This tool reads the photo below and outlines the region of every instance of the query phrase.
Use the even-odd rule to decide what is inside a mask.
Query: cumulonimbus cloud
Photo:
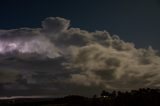
[[[13,81],[21,81],[16,79],[19,73],[25,81],[29,84],[25,86],[30,86],[38,84],[43,84],[38,79],[42,72],[46,72],[45,77],[44,75],[46,83],[51,84],[51,78],[53,82],[61,84],[67,86],[67,83],[71,87],[76,88],[73,86],[79,86],[79,88],[86,87],[104,88],[121,90],[126,89],[135,89],[143,87],[151,87],[155,88],[160,87],[160,57],[157,51],[149,47],[148,49],[140,48],[136,48],[133,43],[126,42],[121,39],[116,35],[111,35],[106,31],[99,31],[91,32],[78,28],[74,28],[70,27],[70,21],[66,19],[58,17],[50,17],[43,20],[41,28],[25,28],[6,30],[0,30],[0,60],[3,61],[4,57],[8,57],[10,56],[24,60],[28,59],[35,62],[29,63],[23,60],[23,63],[18,62],[19,65],[11,66],[17,69],[14,74],[11,78],[11,83],[13,84]],[[2,65],[0,68],[0,72],[5,74],[1,74],[2,83],[6,82],[9,83],[10,79],[5,80],[5,75],[7,78],[7,73],[12,72],[11,69]],[[45,65],[38,70],[38,65],[32,68],[31,66],[39,64],[38,60],[43,61],[42,63],[48,62],[49,65]],[[29,64],[29,70],[33,71],[26,71],[24,68],[23,71],[16,71],[21,69]],[[57,60],[61,59],[59,62],[62,64],[57,66],[53,60],[59,61]],[[5,60],[6,64],[10,64],[10,59]],[[6,72],[2,71],[2,69],[9,70]],[[27,73],[28,77],[24,74]],[[48,73],[53,73],[51,74],[46,74]],[[51,61],[50,63],[47,61]],[[60,68],[57,67],[64,67]]]

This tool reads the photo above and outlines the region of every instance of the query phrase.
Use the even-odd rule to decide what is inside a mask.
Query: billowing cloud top
[[[70,21],[66,19],[58,17],[50,17],[42,21],[42,27],[33,29],[31,28],[25,28],[6,30],[0,30],[0,88],[4,95],[26,95],[20,91],[26,91],[26,94],[51,94],[52,91],[54,95],[63,95],[71,93],[82,94],[89,94],[104,89],[110,89],[125,90],[136,89],[144,87],[160,88],[160,57],[157,51],[149,47],[148,49],[140,48],[135,48],[133,43],[123,41],[116,35],[111,36],[108,32],[104,31],[88,32],[88,31],[70,27]],[[19,91],[19,94],[14,94],[15,89]]]

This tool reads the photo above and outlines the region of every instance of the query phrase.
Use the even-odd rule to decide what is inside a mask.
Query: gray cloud
[[[106,31],[99,31],[91,32],[77,28],[70,27],[70,21],[66,19],[58,17],[50,17],[45,19],[42,23],[42,28],[37,28],[33,29],[29,28],[25,28],[6,30],[0,30],[0,84],[3,89],[2,91],[13,91],[16,85],[20,91],[24,90],[33,94],[50,94],[50,91],[53,91],[55,95],[63,95],[71,93],[75,93],[78,94],[82,93],[87,94],[98,91],[102,89],[111,89],[125,90],[136,89],[142,87],[151,87],[155,88],[160,87],[160,58],[158,52],[150,47],[148,49],[140,48],[136,48],[133,43],[123,41],[119,36],[115,35],[111,35]],[[92,89],[89,93],[88,89]]]
[[[69,20],[63,18],[57,17],[50,17],[46,18],[43,22],[42,20],[42,28],[43,26],[42,30],[46,33],[50,33],[55,34],[63,32],[68,29],[70,22]]]

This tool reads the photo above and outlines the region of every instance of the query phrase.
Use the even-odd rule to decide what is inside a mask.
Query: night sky
[[[159,37],[160,33],[159,29],[160,25],[160,0],[99,0],[64,0],[13,0],[15,1],[8,0],[4,0],[0,2],[0,29],[10,29],[24,27],[39,27],[41,23],[40,23],[44,18],[54,16],[52,17],[57,17],[57,16],[69,19],[72,21],[72,26],[81,28],[87,30],[91,31],[100,30],[106,30],[113,34],[117,34],[126,41],[130,41],[135,43],[137,47],[147,47],[151,44],[154,49],[160,49],[159,44]]]
[[[160,56],[158,50],[160,50],[159,44],[160,35],[160,1],[158,0],[5,0],[0,2],[0,96],[14,96],[37,95],[44,96],[42,95],[60,96],[72,94],[78,94],[88,96],[98,93],[103,89],[112,90],[128,90],[148,87],[153,88],[160,88]]]

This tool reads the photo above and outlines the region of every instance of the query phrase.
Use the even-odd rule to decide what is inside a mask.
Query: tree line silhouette
[[[92,95],[94,96],[90,98],[82,96],[76,95],[69,95],[65,97],[61,98],[54,98],[28,99],[23,99],[5,100],[3,101],[2,99],[0,102],[0,106],[160,106],[160,89],[140,88],[142,89],[137,90],[125,91],[127,92],[115,91],[109,92],[105,90],[104,90],[98,95]]]
[[[98,103],[102,103],[102,105],[115,106],[140,106],[138,105],[143,106],[160,106],[160,89],[155,89],[145,88],[141,88],[138,90],[131,90],[129,93],[128,91],[124,92],[118,91],[108,92],[104,90],[103,90],[101,94],[101,98],[103,98],[102,102],[100,102]],[[94,105],[97,106],[99,105]]]

